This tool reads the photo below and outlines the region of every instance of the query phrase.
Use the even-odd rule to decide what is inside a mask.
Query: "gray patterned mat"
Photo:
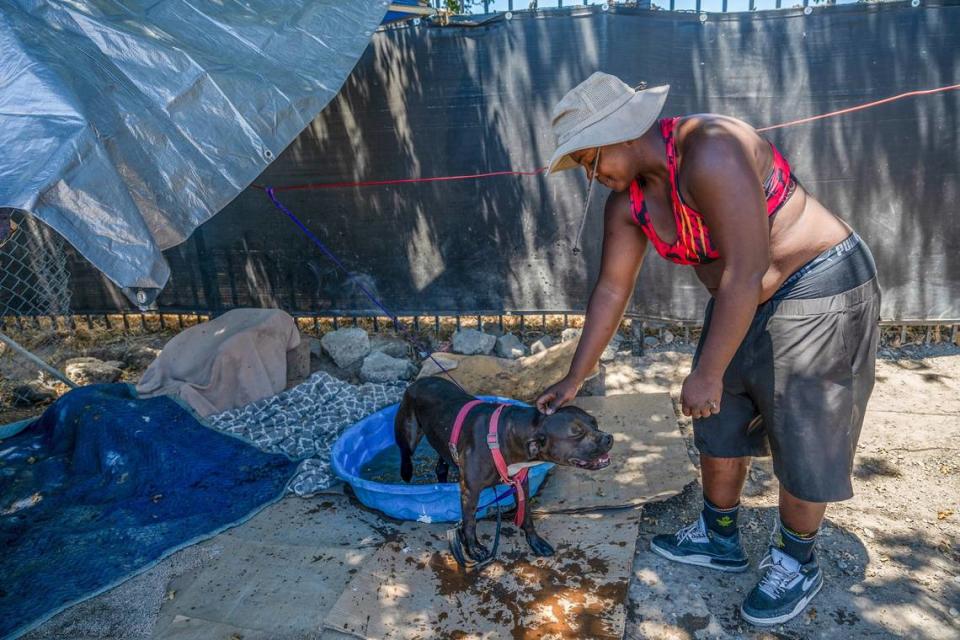
[[[321,371],[314,374],[303,383],[278,395],[209,417],[208,422],[213,428],[248,439],[264,451],[284,453],[302,461],[296,475],[290,485],[290,491],[301,496],[307,496],[330,487],[335,480],[330,463],[330,455],[333,444],[344,430],[361,419],[388,405],[400,402],[406,383],[352,385]]]

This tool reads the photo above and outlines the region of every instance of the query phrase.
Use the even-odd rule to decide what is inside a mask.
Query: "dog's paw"
[[[473,568],[486,563],[492,559],[492,554],[485,546],[478,541],[468,542],[462,531],[458,528],[448,530],[447,534],[450,551],[459,565],[468,569]]]
[[[491,555],[491,553],[487,547],[478,541],[471,544],[469,542],[467,546],[467,551],[471,559],[478,563],[482,563],[489,559]]]
[[[545,540],[537,534],[533,534],[531,535],[527,535],[527,541],[534,554],[540,557],[546,557],[553,556],[555,552],[554,548]]]

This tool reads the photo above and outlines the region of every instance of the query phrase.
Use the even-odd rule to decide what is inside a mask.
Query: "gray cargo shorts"
[[[811,502],[832,502],[852,498],[851,471],[866,407],[874,385],[876,352],[879,335],[880,290],[875,276],[862,284],[832,296],[804,299],[773,299],[759,306],[747,334],[724,374],[720,413],[694,421],[695,445],[702,454],[715,457],[773,456],[774,471],[782,486],[793,496]],[[713,300],[706,307],[703,333],[694,358],[694,368],[709,329]]]

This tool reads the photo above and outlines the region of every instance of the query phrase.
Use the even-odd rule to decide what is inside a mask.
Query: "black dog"
[[[594,418],[577,407],[564,407],[548,417],[535,408],[510,405],[501,413],[498,432],[500,448],[507,465],[542,461],[592,470],[602,469],[611,463],[608,454],[613,442],[612,435],[600,431]],[[439,482],[446,482],[449,466],[458,466],[448,445],[456,417],[462,406],[474,398],[447,380],[437,377],[427,377],[416,381],[407,388],[395,420],[395,438],[401,453],[401,477],[408,483],[413,475],[412,455],[423,435],[439,454],[436,473]],[[501,482],[487,443],[488,422],[496,404],[486,403],[473,408],[464,423],[457,450],[461,463],[459,477],[463,528],[458,532],[469,558],[478,563],[487,561],[492,555],[476,536],[476,511],[481,490]],[[530,509],[526,509],[521,527],[531,548],[537,556],[552,556],[555,549],[535,532]],[[528,486],[524,481],[523,492],[528,495]]]

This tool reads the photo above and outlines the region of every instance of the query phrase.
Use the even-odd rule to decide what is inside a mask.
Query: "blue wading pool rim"
[[[425,522],[458,522],[461,518],[459,486],[455,483],[411,484],[392,484],[375,482],[360,477],[360,471],[364,465],[384,449],[394,445],[394,419],[400,403],[387,407],[363,419],[345,431],[336,442],[332,450],[332,466],[336,475],[351,486],[355,494],[362,504],[397,519]],[[553,464],[544,462],[529,469],[530,497],[537,493]],[[519,401],[493,396],[478,396],[485,401],[530,406]],[[496,499],[492,486],[481,493],[479,504],[484,506]],[[515,503],[513,495],[499,501],[504,509],[512,508]],[[495,505],[484,509],[478,509],[478,517],[495,514]],[[495,488],[501,497],[511,488],[501,483]]]

